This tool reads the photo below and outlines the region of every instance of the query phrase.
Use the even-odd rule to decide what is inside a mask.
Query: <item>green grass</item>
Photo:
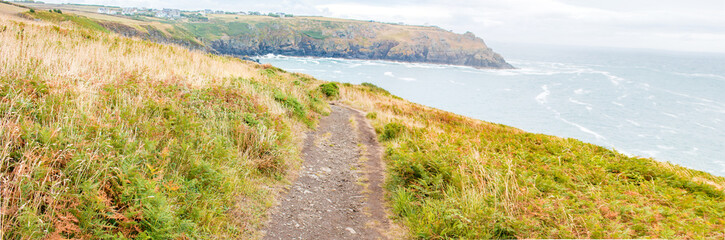
[[[371,119],[384,147],[389,176],[388,187],[393,212],[407,228],[411,237],[421,239],[554,238],[722,238],[725,225],[725,179],[705,173],[647,159],[626,156],[617,152],[573,139],[565,139],[539,134],[528,133],[509,127],[470,119],[449,113],[424,107],[394,98],[370,83],[362,86],[343,86],[341,100],[368,112],[374,112],[376,117]]]
[[[52,193],[58,182],[45,181],[40,185],[31,184],[34,178],[67,177],[71,181],[60,186],[68,188],[67,193],[52,197],[63,199],[57,206],[35,205],[18,211],[17,226],[30,226],[25,230],[19,228],[7,233],[12,239],[42,229],[53,230],[53,219],[48,217],[48,208],[55,208],[55,215],[66,216],[78,222],[79,231],[67,233],[68,237],[94,236],[100,238],[130,237],[160,239],[184,237],[203,238],[215,230],[234,235],[250,230],[240,228],[226,215],[240,194],[238,186],[248,185],[247,175],[274,175],[283,173],[286,156],[284,148],[288,143],[289,130],[274,125],[283,120],[266,114],[265,107],[246,101],[245,95],[237,90],[220,88],[190,89],[183,86],[134,82],[134,75],[120,84],[104,86],[100,104],[108,109],[107,114],[97,118],[82,113],[73,103],[77,97],[76,93],[51,94],[42,81],[30,81],[4,76],[0,87],[4,99],[19,99],[19,102],[3,102],[0,106],[3,117],[24,116],[18,123],[23,141],[12,147],[10,162],[19,161],[30,153],[53,158],[59,154],[68,157],[47,162],[30,174],[32,178],[18,184],[28,192],[37,194]],[[128,96],[135,96],[148,91],[153,93],[139,105],[128,102]],[[297,99],[286,101],[297,115],[305,115]],[[71,176],[54,176],[58,168]],[[239,149],[245,149],[245,155],[239,156]],[[117,229],[109,233],[102,229]]]
[[[329,97],[333,98],[339,96],[339,88],[337,84],[333,82],[329,82],[331,83],[320,84],[320,89],[324,95],[325,94],[328,98]]]
[[[234,36],[238,36],[250,33],[249,23],[239,22],[212,22],[210,23],[184,23],[179,25],[188,30],[192,34],[197,37],[203,38],[206,40],[216,40],[225,35]]]
[[[272,190],[268,187],[283,182],[288,169],[299,161],[297,143],[300,133],[313,126],[318,116],[326,111],[318,81],[304,75],[288,73],[278,68],[262,66],[232,58],[192,52],[177,47],[124,38],[81,27],[40,26],[29,20],[11,21],[2,18],[2,51],[12,57],[2,59],[4,67],[0,79],[0,177],[3,181],[1,230],[3,239],[79,238],[84,239],[206,239],[249,238],[256,235],[266,209],[272,205]],[[202,64],[198,69],[183,74],[168,65]],[[74,59],[92,59],[78,68],[65,63]],[[59,13],[35,12],[57,20],[66,18]],[[87,46],[108,49],[93,54],[83,51]],[[68,67],[80,71],[79,75],[68,74]],[[146,61],[129,64],[134,58]],[[66,56],[62,58],[50,58],[46,56]],[[47,38],[59,39],[48,43]],[[29,44],[33,48],[20,48]]]
[[[92,30],[103,32],[110,32],[99,24],[93,20],[86,17],[76,15],[72,14],[66,14],[60,13],[60,10],[51,12],[41,11],[28,12],[24,14],[39,19],[57,23],[67,21],[73,22],[74,23],[81,27]]]
[[[314,39],[323,40],[327,38],[321,31],[317,30],[305,30],[307,31],[302,31],[302,34]]]
[[[544,135],[511,133],[496,131],[472,131],[462,124],[447,131],[465,131],[465,138],[443,133],[446,144],[429,140],[425,129],[415,129],[404,134],[399,146],[389,145],[386,155],[390,162],[392,179],[390,183],[396,213],[402,217],[415,236],[422,238],[510,238],[514,237],[553,238],[633,238],[652,237],[679,238],[687,236],[716,236],[725,216],[725,195],[711,186],[684,178],[648,159],[630,158],[599,147],[573,140],[553,140]],[[460,153],[462,148],[478,149],[486,159],[480,162]],[[388,124],[384,129],[381,139],[393,139],[395,135]],[[478,185],[476,178],[482,178],[484,182]],[[476,164],[479,169],[467,169]]]

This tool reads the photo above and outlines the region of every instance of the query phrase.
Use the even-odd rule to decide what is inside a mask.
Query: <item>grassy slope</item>
[[[183,237],[202,238],[250,237],[257,227],[266,208],[271,204],[272,192],[268,187],[283,179],[285,169],[297,162],[299,136],[325,111],[314,79],[270,67],[184,49],[120,37],[66,23],[62,26],[7,17],[3,14],[0,18],[0,106],[0,176],[2,188],[2,213],[1,218],[3,239],[59,237],[102,238],[132,237],[162,239]]]
[[[324,110],[318,80],[269,67],[147,42],[122,38],[83,28],[0,17],[0,70],[0,171],[2,182],[2,231],[6,238],[59,236],[92,238],[101,237],[248,237],[253,235],[272,197],[267,186],[280,182],[284,170],[297,161],[297,137]],[[725,179],[647,159],[632,158],[580,141],[529,133],[412,104],[371,86],[341,86],[341,100],[368,112],[386,147],[391,205],[399,220],[406,224],[415,238],[549,237],[554,238],[621,237],[720,238],[725,224],[725,202],[723,194]]]
[[[341,90],[342,101],[367,111],[383,142],[387,146],[386,157],[389,170],[388,183],[393,210],[411,231],[411,236],[422,238],[576,238],[722,238],[725,233],[725,179],[705,173],[647,159],[629,157],[607,149],[575,140],[524,132],[514,128],[471,119],[414,104],[388,95],[372,85],[362,86],[345,85]]]

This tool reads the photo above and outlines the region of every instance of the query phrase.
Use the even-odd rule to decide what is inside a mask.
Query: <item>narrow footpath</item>
[[[381,149],[373,129],[366,120],[361,112],[332,103],[332,114],[322,118],[316,131],[307,133],[302,154],[304,161],[297,177],[287,193],[282,193],[278,205],[271,210],[263,239],[388,239],[391,224],[386,214],[383,196],[384,171],[381,156]]]

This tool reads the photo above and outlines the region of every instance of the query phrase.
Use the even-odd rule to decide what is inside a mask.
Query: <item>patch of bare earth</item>
[[[287,193],[282,194],[278,205],[270,212],[269,221],[266,226],[264,239],[388,239],[398,234],[391,233],[391,223],[387,216],[383,196],[384,168],[381,159],[381,150],[373,130],[360,112],[346,107],[332,104],[332,114],[321,119],[318,129],[313,132],[309,132],[305,141],[302,154],[304,161],[297,177]]]

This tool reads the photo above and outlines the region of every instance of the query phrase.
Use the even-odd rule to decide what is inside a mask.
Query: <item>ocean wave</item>
[[[543,89],[543,92],[536,96],[535,100],[541,104],[545,104],[547,102],[547,98],[550,94],[550,92],[547,85],[543,85],[541,88]]]
[[[604,143],[601,143],[607,145],[611,146],[611,144],[606,142],[607,138],[600,134],[586,127],[576,123],[570,121],[562,117],[561,118],[561,113],[548,106],[546,108],[550,111],[554,113],[557,119],[565,123],[575,127],[579,129],[580,131],[594,136],[598,141],[602,141]],[[549,92],[545,84],[542,88],[545,89],[545,94]]]
[[[725,104],[720,103],[713,100],[696,96],[694,96],[686,94],[673,91],[664,89],[660,89],[663,91],[671,94],[674,95],[687,98],[698,100],[702,102],[713,103],[717,104],[718,105],[725,106]]]
[[[586,103],[578,101],[570,97],[569,100],[569,102],[579,105],[581,105],[585,106],[585,108],[589,111],[591,111],[593,109],[593,105]]]
[[[573,92],[578,95],[581,95],[591,93],[591,91],[588,91],[581,88],[574,90]]]
[[[687,73],[675,72],[671,72],[671,73],[676,75],[688,77],[703,78],[709,78],[714,79],[725,80],[725,76],[716,74],[706,73]]]
[[[585,127],[581,125],[567,120],[559,116],[557,116],[558,119],[568,124],[576,127],[581,131],[585,133],[593,135],[597,140],[604,141],[606,140],[606,137],[605,137],[600,134]]]
[[[520,63],[521,65],[520,69],[500,71],[494,74],[503,75],[541,75],[548,76],[564,74],[574,74],[578,75],[585,74],[594,74],[603,76],[614,85],[617,86],[624,82],[631,82],[624,78],[619,76],[618,76],[611,72],[592,68],[592,65],[579,65],[566,63],[550,62],[529,62],[525,61]]]
[[[708,126],[697,122],[693,122],[696,124],[694,125],[697,125],[701,127],[716,131],[717,131],[719,130],[714,127],[710,126]]]
[[[633,125],[638,127],[642,125],[641,124],[633,120],[627,119],[626,120],[626,121]]]
[[[676,115],[671,113],[663,112],[662,113],[662,114],[670,117],[678,119],[680,117]]]
[[[407,68],[412,68],[431,69],[443,69],[455,67],[456,66],[450,65],[439,65],[435,64],[419,63],[412,63],[402,62],[398,64],[400,64]]]

